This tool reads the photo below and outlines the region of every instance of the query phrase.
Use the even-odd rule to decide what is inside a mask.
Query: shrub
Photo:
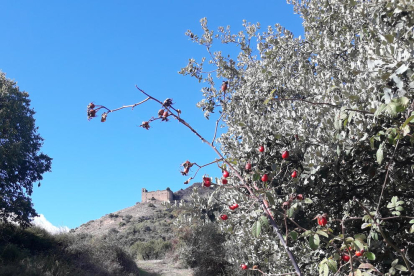
[[[130,249],[131,254],[134,256],[144,260],[157,259],[161,258],[165,255],[167,251],[171,249],[171,243],[162,239],[157,239],[159,240],[151,240],[147,242],[137,242],[132,245]]]
[[[208,224],[196,227],[190,234],[183,237],[186,247],[182,252],[181,258],[183,263],[194,269],[194,276],[214,275],[228,275],[232,269],[232,265],[226,261],[226,255],[224,245],[226,238],[224,234],[220,232],[220,231],[216,225],[212,223],[208,223]]]

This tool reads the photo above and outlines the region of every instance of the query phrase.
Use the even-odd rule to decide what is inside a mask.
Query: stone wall
[[[144,187],[142,190],[142,198],[141,203],[150,201],[154,198],[156,200],[162,201],[173,202],[173,194],[171,190],[167,190],[157,191],[148,192]]]

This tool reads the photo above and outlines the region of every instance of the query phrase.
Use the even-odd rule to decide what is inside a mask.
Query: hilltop
[[[153,199],[151,202],[137,202],[136,205],[105,215],[98,219],[90,221],[70,231],[77,234],[88,234],[101,236],[112,232],[116,234],[121,233],[126,233],[138,236],[139,241],[157,238],[168,239],[172,233],[168,230],[173,220],[177,215],[178,211],[171,208],[171,204],[167,204]],[[186,188],[173,193],[174,197],[174,201],[189,201],[194,188],[199,188],[198,191],[202,197],[206,197],[214,190],[213,186],[208,188],[202,187],[202,183],[196,183]]]

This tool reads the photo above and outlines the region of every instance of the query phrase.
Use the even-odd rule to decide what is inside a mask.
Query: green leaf
[[[373,269],[374,267],[372,264],[368,263],[361,263],[358,268],[365,269]]]
[[[316,233],[327,238],[329,238],[328,234],[326,232],[319,230],[317,230]]]
[[[320,240],[319,241],[319,236],[316,234],[315,234],[309,237],[309,243],[310,247],[312,250],[316,250],[318,248]]]
[[[411,129],[410,131],[410,127],[411,126],[407,125],[403,127],[402,128],[403,136],[405,136],[410,133]]]
[[[398,264],[398,259],[395,259],[391,264],[392,268],[393,267]]]
[[[271,206],[276,204],[275,203],[275,202],[272,195],[268,192],[264,193],[266,194],[266,197],[268,201]]]
[[[387,105],[385,104],[381,104],[377,109],[374,114],[374,117],[376,117],[382,113],[387,107]]]
[[[414,223],[410,228],[409,233],[414,233]]]
[[[287,211],[287,216],[290,218],[294,217],[296,214],[298,210],[298,204],[296,203],[292,205]]]
[[[261,223],[263,229],[264,226],[265,228],[269,226],[269,221],[267,217],[263,215],[259,218],[259,219]]]
[[[365,252],[364,255],[367,259],[372,260],[372,261],[376,259],[376,257],[374,253],[370,252]]]
[[[370,138],[370,146],[373,151],[375,148],[375,136],[374,136]]]
[[[353,241],[355,242],[353,242],[356,247],[360,250],[363,250],[364,248],[363,242],[362,244],[361,241],[357,239],[355,240]]]
[[[299,236],[301,237],[305,237],[310,236],[313,232],[310,230],[308,230],[306,231]]]
[[[329,268],[327,264],[326,263],[323,265],[323,270],[324,274],[322,275],[327,276],[329,275]]]
[[[357,269],[358,270],[355,270],[353,274],[355,274],[353,276],[362,276],[362,274],[361,270]],[[352,275],[352,271],[351,274]]]
[[[378,150],[377,151],[376,155],[378,164],[381,164],[384,158],[383,148],[384,142],[380,145],[380,146]]]
[[[402,211],[405,209],[401,206],[397,206],[395,209],[398,211]]]
[[[252,229],[252,235],[257,238],[258,237],[259,237],[261,230],[261,225],[260,221],[261,220],[257,221],[253,224]]]
[[[331,259],[329,259],[327,263],[328,266],[331,271],[335,273],[336,271],[337,273],[337,262]]]
[[[298,233],[294,231],[291,231],[289,234],[294,241],[296,241],[298,237]]]
[[[413,115],[408,118],[407,119],[403,124],[402,127],[403,128],[409,124],[407,123],[414,122],[414,115]]]
[[[353,237],[356,239],[361,241],[365,241],[366,239],[366,235],[364,234],[357,234]]]
[[[308,204],[312,204],[314,202],[309,198],[305,198],[304,203]]]
[[[408,270],[405,266],[398,264],[394,266],[396,267],[395,268],[400,271],[408,271]]]

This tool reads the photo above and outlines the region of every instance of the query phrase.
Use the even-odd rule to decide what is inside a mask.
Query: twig
[[[408,270],[410,271],[413,276],[414,274],[414,273],[407,259],[400,249],[389,239],[387,237],[383,231],[380,225],[376,222],[374,218],[366,207],[360,202],[356,199],[354,199],[365,211],[370,217],[373,223],[377,226],[380,233],[386,243],[396,251],[396,253],[400,255],[404,261],[406,265]]]
[[[381,195],[380,193],[380,198],[379,198],[376,210],[376,218],[378,215],[378,213],[381,201],[385,188],[387,181],[390,168],[392,164],[391,165],[389,161],[386,174],[382,188]],[[393,154],[391,158],[391,161],[394,157],[400,140],[398,140],[394,150]]]
[[[222,159],[219,159],[214,161],[201,166],[196,163],[192,163],[192,164],[197,166],[199,167],[193,176],[188,179],[189,180],[190,180],[194,179],[200,169],[209,165],[222,161]]]
[[[348,251],[348,255],[350,258],[350,265],[352,273],[353,276],[354,276],[354,271],[352,259],[352,255],[347,244],[346,245],[345,232],[344,220],[341,221],[341,225],[342,231],[343,241],[346,247],[347,253]]]

